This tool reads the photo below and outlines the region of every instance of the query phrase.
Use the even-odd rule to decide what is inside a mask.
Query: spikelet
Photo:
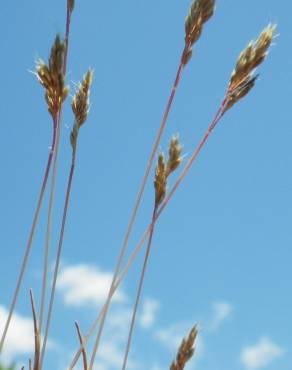
[[[155,206],[156,208],[160,205],[164,198],[166,193],[167,182],[166,169],[165,161],[163,153],[160,153],[158,158],[158,162],[156,167],[154,180],[155,196]]]
[[[65,84],[65,81],[63,73],[64,55],[65,49],[65,45],[58,34],[55,39],[54,43],[52,47],[48,65],[47,65],[41,60],[38,61],[36,67],[36,75],[38,79],[41,84],[45,89],[45,97],[48,107],[49,112],[54,117],[60,109],[63,102],[66,98],[68,94],[68,88]]]
[[[67,6],[70,13],[72,13],[74,9],[75,4],[75,0],[67,0]]]
[[[71,144],[74,151],[76,149],[76,145],[78,133],[81,126],[83,125],[87,118],[89,110],[89,103],[90,89],[92,82],[93,76],[93,72],[90,68],[84,76],[82,81],[79,85],[77,90],[72,100],[71,106],[75,117],[75,121],[70,137]]]
[[[183,370],[186,364],[193,355],[195,350],[194,345],[195,340],[198,332],[196,327],[193,327],[189,335],[186,339],[183,339],[181,344],[178,350],[176,358],[173,362],[170,367],[170,370]]]
[[[164,198],[166,194],[167,186],[167,180],[169,175],[178,168],[181,163],[182,159],[182,147],[180,144],[178,135],[172,137],[169,146],[167,165],[165,162],[164,154],[161,152],[158,158],[158,162],[156,167],[154,180],[155,196],[155,206],[156,208],[160,205]]]
[[[185,23],[185,41],[188,46],[188,48],[183,58],[184,65],[186,65],[190,59],[192,55],[192,45],[198,40],[201,35],[204,23],[208,21],[214,13],[215,4],[215,0],[193,0],[189,13],[186,18]]]
[[[256,41],[251,41],[247,46],[240,54],[235,67],[232,73],[228,89],[228,95],[229,97],[224,112],[225,112],[229,109],[252,89],[259,75],[254,76],[253,74],[256,67],[260,65],[265,59],[268,54],[268,50],[272,42],[276,26],[270,24],[263,30]]]
[[[179,141],[179,139],[178,135],[172,137],[169,146],[168,156],[169,154],[169,156],[166,169],[167,178],[169,174],[177,169],[181,163],[182,159],[182,147]]]
[[[85,122],[88,114],[89,108],[89,103],[90,87],[92,83],[93,73],[93,71],[89,69],[85,75],[84,76],[82,81],[79,85],[75,95],[74,96],[72,100],[72,104],[71,104],[75,119],[79,127]]]

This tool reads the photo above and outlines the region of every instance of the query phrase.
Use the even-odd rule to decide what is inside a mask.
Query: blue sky
[[[160,147],[165,150],[172,134],[179,133],[187,160],[205,131],[223,96],[236,60],[241,50],[270,22],[278,23],[277,37],[268,58],[259,69],[260,77],[253,91],[227,114],[215,131],[157,225],[130,357],[130,368],[158,370],[167,368],[175,354],[177,343],[196,322],[200,328],[197,355],[187,369],[224,370],[290,369],[292,340],[291,253],[292,128],[289,121],[292,91],[291,30],[291,5],[290,1],[218,0],[215,15],[206,25],[190,62],[185,69]],[[184,21],[191,1],[77,1],[73,17],[67,78],[72,90],[90,65],[95,71],[89,120],[80,133],[76,169],[65,237],[62,268],[45,368],[66,369],[78,344],[73,322],[77,319],[85,333],[103,301],[154,138],[168,98],[184,42]],[[2,83],[1,95],[2,137],[0,151],[2,172],[0,208],[2,257],[0,287],[0,328],[11,298],[29,230],[51,140],[52,126],[43,97],[43,91],[30,71],[39,57],[46,60],[55,34],[64,32],[65,0],[45,2],[30,0],[25,2],[5,1],[0,14]],[[32,286],[39,301],[45,222],[48,201],[46,197],[34,241],[31,259],[16,311],[17,315],[2,361],[26,362],[32,351],[31,318],[28,289]],[[110,370],[120,368],[130,313],[142,260],[140,256],[124,282],[112,308],[96,369]],[[69,139],[73,116],[67,104],[64,116],[52,240],[53,252],[56,246],[71,152]],[[130,243],[132,249],[150,220],[153,201],[153,186],[150,178]]]

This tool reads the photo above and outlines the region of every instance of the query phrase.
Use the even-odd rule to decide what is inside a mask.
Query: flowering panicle
[[[51,53],[49,59],[48,65],[40,59],[37,63],[36,70],[36,74],[39,81],[45,90],[45,97],[48,107],[50,114],[54,117],[60,109],[63,102],[66,98],[68,94],[69,90],[67,86],[65,86],[65,80],[63,72],[65,45],[63,41],[61,40],[58,34],[55,39],[54,43],[51,49]]]

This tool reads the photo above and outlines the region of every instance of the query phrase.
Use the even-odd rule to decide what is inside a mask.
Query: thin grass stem
[[[57,124],[56,147],[53,165],[53,171],[51,183],[49,206],[47,218],[47,224],[46,237],[44,257],[44,263],[42,284],[41,295],[41,299],[39,321],[39,329],[42,333],[43,318],[44,314],[45,303],[47,284],[47,280],[49,259],[50,243],[51,230],[52,216],[54,200],[55,187],[57,174],[57,168],[59,152],[61,131],[62,121],[62,114],[63,108],[61,105],[57,118]],[[67,2],[66,26],[65,37],[65,49],[64,54],[63,73],[64,77],[66,75],[68,54],[69,40],[71,20],[72,11],[70,11],[69,2]]]
[[[87,370],[88,368],[88,364],[86,348],[85,349],[84,343],[83,336],[82,336],[80,328],[77,322],[75,322],[75,324],[77,331],[81,347],[82,347],[83,365],[84,370]]]
[[[61,230],[60,235],[57,254],[54,271],[52,287],[50,297],[46,325],[41,354],[40,366],[40,370],[42,369],[46,347],[49,331],[52,316],[52,312],[54,301],[56,286],[57,279],[59,268],[63,242],[65,226],[66,224],[67,213],[70,197],[70,195],[75,166],[75,152],[73,151],[71,164],[66,193],[66,197],[65,202],[63,213]]]
[[[102,315],[100,324],[93,349],[93,354],[97,353],[100,340],[102,334],[106,316],[109,308],[111,296],[113,292],[115,282],[117,278],[120,271],[122,262],[124,258],[128,245],[128,243],[132,230],[141,201],[143,194],[149,175],[151,168],[153,164],[158,147],[163,133],[166,125],[169,114],[175,95],[177,88],[179,84],[184,67],[183,61],[187,52],[189,48],[189,44],[185,44],[184,50],[183,50],[176,76],[174,81],[169,99],[154,143],[150,156],[143,179],[135,202],[130,221],[128,225],[123,243],[119,254],[110,288]]]
[[[227,93],[214,117],[203,138],[195,150],[192,156],[184,168],[181,174],[176,182],[157,211],[155,215],[155,224],[158,219],[165,208],[176,191],[181,182],[186,175],[194,161],[198,155],[200,151],[206,142],[210,134],[221,119],[223,114],[229,91]],[[142,248],[145,241],[151,231],[152,222],[148,227],[143,234],[141,239],[130,256],[126,265],[126,266],[114,283],[113,287],[110,291],[110,296],[104,305],[101,309],[98,315],[93,323],[90,327],[87,334],[84,338],[84,344],[86,346],[100,321],[101,322],[106,310],[109,303],[115,292],[124,278],[127,274],[136,257]],[[72,370],[75,366],[80,356],[82,350],[83,349],[79,348],[69,366],[67,370]]]
[[[126,369],[129,353],[132,339],[135,322],[138,307],[141,295],[144,279],[148,261],[150,253],[152,242],[154,231],[156,217],[157,207],[155,206],[154,208],[150,229],[146,252],[145,255],[142,270],[140,277],[137,293],[133,311],[132,316],[129,332],[127,341],[125,353],[122,368],[122,370]]]
[[[33,369],[35,370],[39,370],[40,350],[40,335],[38,327],[36,310],[35,306],[35,302],[32,289],[31,291],[30,289],[30,294],[31,302],[33,317],[34,330],[35,344],[34,363]]]
[[[33,239],[36,227],[38,220],[41,207],[50,171],[52,160],[55,148],[56,138],[56,120],[53,124],[53,135],[52,142],[49,154],[41,188],[39,195],[35,212],[31,228],[24,255],[20,271],[15,290],[9,312],[1,338],[0,347],[0,353],[2,352],[6,336],[17,301],[19,293],[25,272],[29,258]]]

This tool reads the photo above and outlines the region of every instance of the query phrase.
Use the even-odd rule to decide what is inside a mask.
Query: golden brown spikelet
[[[167,180],[166,167],[165,163],[164,154],[160,153],[158,158],[158,162],[156,167],[154,180],[155,196],[155,207],[157,207],[160,205],[164,198],[166,193]]]
[[[236,64],[235,68],[232,73],[228,89],[228,98],[224,112],[225,112],[229,109],[252,89],[258,76],[253,76],[254,71],[256,67],[260,65],[264,60],[268,54],[268,50],[272,42],[276,26],[270,24],[263,30],[256,41],[251,41],[247,46],[240,54]]]
[[[254,76],[249,78],[245,81],[244,81],[229,95],[223,112],[225,113],[228,110],[243,97],[248,94],[248,93],[253,87],[259,75],[258,74]]]
[[[185,40],[188,47],[183,59],[183,63],[186,64],[190,59],[192,54],[192,50],[191,48],[201,35],[204,23],[208,21],[214,12],[215,4],[215,0],[193,0],[189,13],[186,18],[185,23]]]
[[[73,150],[75,150],[78,133],[81,126],[83,125],[87,118],[89,110],[89,103],[90,89],[92,82],[93,76],[93,72],[90,68],[84,76],[82,81],[79,85],[77,90],[72,100],[71,106],[75,117],[75,121],[70,137],[70,139]]]
[[[183,339],[177,353],[176,358],[173,362],[170,367],[170,370],[183,370],[186,364],[193,355],[195,350],[194,343],[198,332],[196,327],[193,327],[189,335],[186,339]]]
[[[182,161],[182,147],[179,141],[178,135],[171,137],[169,147],[167,165],[165,162],[164,154],[161,152],[158,158],[158,162],[156,167],[154,180],[155,194],[155,206],[156,208],[160,205],[164,198],[166,193],[167,187],[167,180],[169,175],[178,168]]]
[[[167,164],[166,171],[167,176],[178,168],[182,160],[182,147],[179,141],[179,137],[177,136],[173,136],[170,141],[168,154],[169,156]]]
[[[73,97],[71,106],[75,117],[75,120],[79,127],[84,123],[87,117],[89,109],[89,103],[90,87],[92,83],[93,73],[93,72],[90,68],[84,76],[82,81],[79,85],[75,95]]]
[[[68,0],[67,3],[68,8],[70,13],[72,13],[74,9],[75,4],[75,0]]]
[[[54,117],[59,110],[62,104],[68,94],[68,88],[65,84],[63,69],[65,46],[64,42],[61,40],[58,34],[55,39],[54,43],[51,49],[48,65],[46,65],[41,59],[37,63],[36,70],[36,74],[38,79],[41,84],[45,89],[45,97],[48,107],[49,112]]]

